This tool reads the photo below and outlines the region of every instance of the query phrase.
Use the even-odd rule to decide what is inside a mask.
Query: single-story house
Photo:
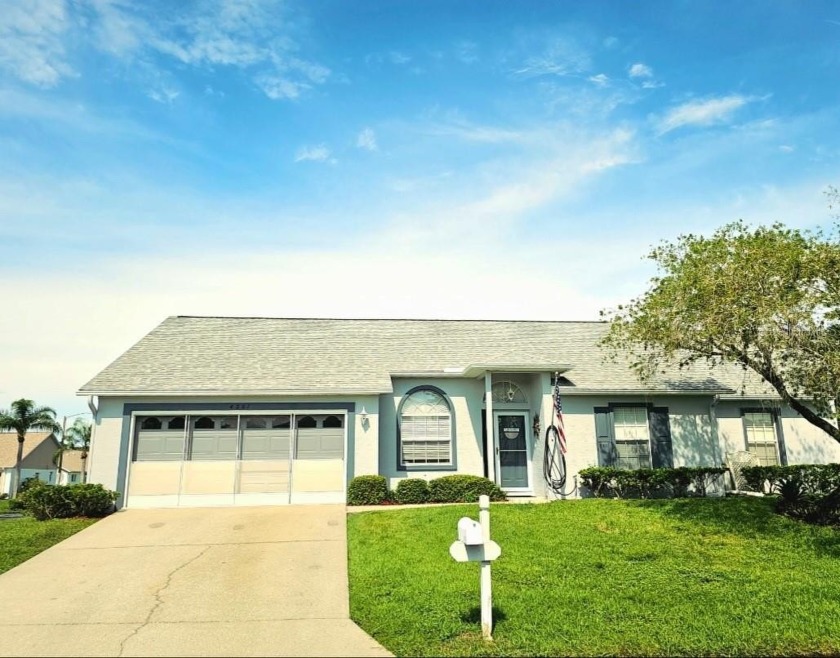
[[[55,455],[60,446],[59,441],[52,432],[32,432],[26,434],[21,465],[21,481],[33,477],[38,478],[47,483],[54,484],[57,480],[57,468],[54,462]],[[15,473],[18,445],[17,432],[0,432],[0,494],[11,495],[16,488],[15,481]]]
[[[750,451],[763,463],[807,463],[840,461],[840,445],[783,405],[773,393],[738,369],[677,368],[642,386],[626,362],[607,360],[598,345],[608,326],[599,322],[364,320],[193,317],[170,317],[78,390],[94,409],[94,429],[88,464],[88,478],[120,492],[119,506],[138,507],[343,502],[349,479],[362,474],[383,474],[393,488],[402,477],[432,478],[453,473],[485,475],[512,495],[540,497],[557,495],[548,487],[542,470],[547,428],[552,422],[555,377],[561,393],[567,443],[567,495],[581,495],[573,486],[579,469],[600,464],[624,467],[721,465],[731,452]]]
[[[60,463],[59,484],[65,485],[83,483],[85,480],[84,475],[86,464],[86,454],[81,450],[72,449],[64,451],[61,456]]]

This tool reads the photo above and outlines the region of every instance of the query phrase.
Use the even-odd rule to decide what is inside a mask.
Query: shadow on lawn
[[[463,622],[471,624],[481,624],[481,610],[479,606],[473,607],[467,612],[461,614],[460,618]],[[496,627],[507,619],[507,616],[502,609],[492,605],[492,610],[493,626]]]
[[[733,498],[680,499],[637,501],[640,507],[653,509],[664,517],[668,517],[713,531],[738,535],[749,538],[809,540],[816,553],[840,557],[840,533],[837,529],[813,526],[788,519],[775,513],[773,499],[745,497]]]

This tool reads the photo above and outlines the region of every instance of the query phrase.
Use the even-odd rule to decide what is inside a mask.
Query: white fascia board
[[[595,395],[620,395],[653,396],[706,396],[721,395],[725,393],[731,393],[732,389],[698,389],[694,390],[676,389],[608,389],[586,388],[577,388],[565,387],[561,385],[560,388],[561,395],[586,395],[590,396]]]
[[[252,397],[275,396],[298,396],[302,397],[323,396],[373,396],[393,392],[393,387],[386,389],[371,390],[367,389],[344,389],[340,390],[332,389],[282,390],[171,390],[164,391],[144,390],[95,390],[76,391],[76,396],[125,397]]]
[[[478,377],[489,371],[494,372],[520,373],[525,372],[548,372],[561,374],[567,372],[574,367],[568,364],[532,363],[509,363],[497,364],[489,363],[487,364],[472,364],[463,369],[463,376],[468,377]]]

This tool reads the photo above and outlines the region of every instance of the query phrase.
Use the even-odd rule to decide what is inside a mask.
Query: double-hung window
[[[401,467],[417,468],[427,466],[436,467],[453,465],[453,434],[452,429],[453,421],[451,409],[444,395],[432,389],[424,388],[413,391],[405,397],[400,407],[399,424],[399,463]]]
[[[615,465],[619,468],[632,470],[651,467],[650,432],[647,409],[643,407],[615,407],[613,411],[613,415],[617,460]]]
[[[756,456],[763,467],[780,464],[775,418],[771,412],[757,411],[743,411],[743,419],[747,451]]]

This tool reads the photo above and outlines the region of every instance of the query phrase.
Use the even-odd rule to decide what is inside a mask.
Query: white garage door
[[[346,417],[344,413],[324,412],[259,415],[144,415],[135,417],[126,506],[130,508],[151,507],[284,504],[295,503],[342,503],[345,499],[345,471]]]

